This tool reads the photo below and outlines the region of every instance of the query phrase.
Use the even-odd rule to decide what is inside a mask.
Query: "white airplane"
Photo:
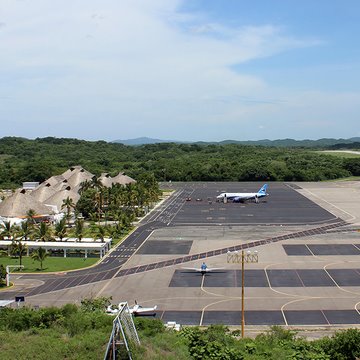
[[[138,305],[136,299],[135,301],[135,305],[131,308],[130,309],[130,313],[136,316],[141,315],[154,315],[155,317],[155,312],[157,308],[157,304],[153,307],[144,307],[140,305]]]
[[[137,304],[137,301],[135,301],[135,305],[133,307],[129,307],[130,313],[134,315],[134,316],[145,315],[155,315],[155,312],[157,308],[157,304],[153,307],[144,307],[140,305]],[[113,305],[109,305],[106,310],[106,313],[113,315],[116,315],[122,307],[124,303],[120,303],[117,307]]]
[[[222,201],[225,203],[229,201],[236,202],[244,202],[247,200],[254,199],[256,203],[258,203],[260,198],[265,197],[269,195],[266,191],[267,191],[268,185],[264,184],[260,189],[258,192],[250,193],[222,193],[216,197],[218,201]]]
[[[225,269],[223,268],[210,268],[203,262],[201,266],[197,268],[184,267],[181,269],[188,270],[195,272],[198,272],[204,275],[207,273],[213,272],[215,271]]]

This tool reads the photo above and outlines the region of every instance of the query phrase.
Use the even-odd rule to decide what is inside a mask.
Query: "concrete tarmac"
[[[48,275],[43,277],[21,276],[16,279],[14,291],[1,293],[1,298],[10,298],[17,294],[25,294],[27,303],[34,305],[61,305],[67,302],[79,302],[82,298],[92,296],[112,296],[113,302],[128,301],[131,305],[136,300],[142,305],[158,305],[158,315],[163,321],[174,320],[182,324],[206,325],[211,323],[240,324],[241,284],[241,263],[227,263],[227,251],[258,250],[259,262],[245,265],[245,295],[246,325],[253,326],[280,324],[291,326],[323,326],[360,325],[360,269],[359,264],[360,234],[357,230],[360,223],[360,182],[327,182],[323,183],[269,183],[269,196],[261,203],[215,203],[216,195],[224,191],[250,192],[258,190],[262,184],[256,183],[190,183],[168,184],[177,191],[142,222],[139,228],[98,267],[58,276]],[[209,267],[224,267],[224,271],[203,276],[196,273],[183,271],[183,267],[197,267],[205,260]],[[30,288],[28,281],[34,281]]]

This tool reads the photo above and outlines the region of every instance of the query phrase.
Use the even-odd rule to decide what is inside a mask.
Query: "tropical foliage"
[[[155,178],[152,174],[144,174],[138,177],[137,183],[132,183],[125,186],[116,184],[109,188],[99,185],[82,187],[81,196],[76,206],[76,211],[86,218],[97,222],[111,220],[121,222],[124,227],[128,227],[136,217],[144,215],[148,208],[157,202],[161,193],[157,182]]]
[[[48,255],[48,254],[44,248],[40,247],[39,248],[33,251],[31,255],[31,258],[36,261],[39,261],[40,263],[40,269],[43,270],[43,263],[47,257]]]
[[[73,139],[44,138],[32,140],[12,137],[0,138],[0,187],[18,186],[24,181],[43,181],[53,175],[60,174],[71,166],[79,164],[94,174],[99,175],[103,172],[107,172],[113,175],[117,174],[120,170],[137,180],[141,174],[152,172],[157,181],[261,181],[265,180],[284,181],[318,181],[328,179],[333,179],[353,175],[352,170],[359,166],[360,159],[353,159],[354,163],[349,164],[346,159],[338,158],[329,155],[314,152],[313,149],[255,146],[235,144],[211,145],[165,143],[133,147],[115,143],[107,143],[103,141],[92,142]]]
[[[6,274],[6,269],[1,263],[0,265],[0,286],[5,284],[6,278],[7,272]]]
[[[337,332],[332,336],[313,341],[309,341],[297,336],[296,332],[288,330],[275,326],[253,339],[249,338],[240,339],[238,330],[232,331],[227,327],[219,325],[212,325],[205,329],[196,327],[185,327],[179,333],[166,329],[160,320],[145,318],[135,318],[135,324],[138,331],[141,343],[140,347],[131,346],[133,359],[149,360],[156,359],[192,360],[196,359],[237,360],[241,359],[254,360],[260,359],[333,360],[347,360],[359,358],[360,352],[360,329],[350,329]],[[25,307],[17,309],[4,308],[0,313],[0,351],[3,358],[30,359],[96,359],[103,358],[112,327],[113,318],[105,314],[104,310],[110,299],[104,298],[83,299],[80,306],[69,304],[59,308],[52,307],[35,309]]]
[[[142,347],[135,349],[136,359],[202,359],[226,360],[257,359],[264,359],[325,360],[356,359],[360,353],[360,332],[357,328],[338,332],[333,336],[314,341],[309,341],[297,336],[295,332],[275,326],[270,330],[259,335],[255,339],[245,338],[240,340],[238,330],[232,331],[223,325],[212,325],[205,329],[201,329],[197,327],[185,327],[178,333],[165,331],[159,320],[140,319],[136,321],[142,343]]]
[[[7,308],[0,311],[0,351],[2,359],[42,359],[46,360],[57,359],[99,359],[103,358],[108,339],[112,328],[112,318],[108,316],[101,310],[68,304],[60,308],[51,307],[47,308],[33,309],[25,307],[17,309],[11,309]]]

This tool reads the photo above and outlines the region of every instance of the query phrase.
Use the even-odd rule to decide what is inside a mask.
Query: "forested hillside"
[[[343,159],[314,152],[307,149],[249,146],[235,144],[215,145],[184,144],[164,143],[134,147],[102,141],[93,142],[75,139],[47,138],[31,140],[21,138],[8,137],[0,139],[0,188],[19,186],[24,181],[42,181],[52,175],[59,174],[72,165],[80,165],[91,172],[98,175],[102,172],[108,172],[112,174],[122,171],[135,179],[144,172],[153,172],[158,181],[170,180],[175,181],[316,181],[339,178],[354,175],[360,175],[360,159]]]

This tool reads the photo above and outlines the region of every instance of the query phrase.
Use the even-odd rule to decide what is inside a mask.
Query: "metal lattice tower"
[[[119,344],[123,344],[125,347],[130,360],[132,359],[129,343],[133,343],[136,345],[140,345],[140,341],[136,330],[130,310],[127,302],[123,302],[119,304],[119,311],[115,318],[113,322],[113,327],[105,354],[104,360],[112,359],[116,360],[116,351]]]

